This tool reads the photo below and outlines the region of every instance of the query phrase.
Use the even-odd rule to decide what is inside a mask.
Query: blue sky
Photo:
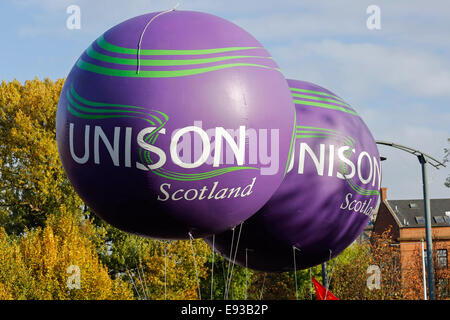
[[[217,15],[234,22],[255,36],[269,50],[287,78],[310,81],[329,89],[342,97],[359,112],[377,140],[392,141],[421,150],[442,160],[444,147],[450,148],[450,24],[450,2],[443,0],[426,1],[420,0],[357,0],[276,0],[230,0],[224,1],[202,0],[19,0],[2,0],[0,4],[0,33],[2,44],[0,56],[0,79],[9,81],[15,78],[22,82],[33,77],[58,79],[67,75],[75,61],[94,39],[119,22],[143,13],[169,9],[180,3],[178,9],[201,11]],[[381,154],[389,159],[383,163],[383,186],[388,187],[388,196],[392,199],[422,198],[421,172],[418,160],[409,154],[386,147],[380,147]],[[450,168],[437,170],[429,167],[431,198],[450,198],[450,190],[443,185],[446,176],[450,174]],[[67,15],[66,10],[69,5],[78,5],[81,9],[81,30],[69,30],[66,26]],[[381,10],[381,30],[370,30],[365,26],[368,15],[365,11],[369,5],[377,5]]]

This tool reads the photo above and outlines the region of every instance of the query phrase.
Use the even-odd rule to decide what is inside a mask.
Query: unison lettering
[[[150,127],[140,130],[135,138],[139,147],[157,156],[152,164],[143,164],[136,161],[136,168],[143,170],[156,170],[165,165],[169,155],[172,162],[180,167],[187,169],[197,168],[205,164],[220,167],[222,160],[226,154],[226,164],[235,164],[239,166],[245,165],[246,153],[248,153],[248,164],[260,164],[262,175],[272,175],[277,173],[279,168],[279,136],[278,129],[270,129],[270,155],[268,151],[269,147],[262,144],[269,144],[267,137],[268,129],[262,129],[258,131],[241,126],[236,130],[227,130],[222,127],[205,130],[198,126],[202,122],[196,121],[194,126],[188,126],[173,132],[170,142],[170,149],[168,155],[164,150],[153,144],[149,143],[144,139],[158,128]],[[88,163],[93,147],[94,163],[98,164],[105,159],[101,157],[101,148],[106,148],[107,153],[115,166],[120,166],[122,156],[126,167],[131,167],[131,145],[133,137],[133,128],[126,126],[124,138],[121,136],[122,128],[114,126],[112,136],[100,126],[94,126],[93,142],[91,148],[91,127],[85,124],[84,133],[75,133],[75,124],[69,123],[69,139],[70,153],[74,161],[79,164]],[[74,138],[80,136],[84,141],[84,152],[82,156],[78,156],[82,150],[75,150]],[[162,128],[158,131],[158,135],[166,135],[166,129]],[[191,145],[191,134],[194,138],[194,146]],[[120,143],[124,139],[125,145],[123,149]],[[191,159],[192,153],[196,159]],[[179,156],[181,150],[183,155]]]
[[[175,131],[171,139],[169,153],[171,162],[185,169],[193,169],[205,164],[219,167],[222,162],[223,157],[226,153],[226,165],[236,162],[238,166],[245,165],[246,151],[248,155],[247,163],[255,164],[258,157],[261,174],[268,175],[275,174],[279,168],[278,130],[270,131],[270,144],[267,138],[269,134],[266,128],[258,131],[241,126],[236,130],[226,130],[220,126],[214,129],[202,130],[200,121],[196,121],[193,126],[189,126]],[[350,180],[356,176],[363,185],[370,184],[378,189],[381,187],[381,166],[379,160],[363,150],[357,155],[356,164],[352,160],[357,151],[347,146],[338,147],[333,145],[319,144],[317,151],[303,141],[299,146],[297,174],[304,174],[306,162],[312,161],[318,175]],[[69,145],[72,158],[77,164],[84,164],[88,162],[91,154],[90,134],[93,130],[93,148],[94,163],[99,165],[102,160],[100,152],[101,144],[105,148],[115,166],[120,166],[122,156],[125,167],[131,167],[131,145],[133,137],[133,128],[126,126],[124,138],[121,137],[121,127],[114,127],[111,139],[111,133],[105,132],[101,126],[95,126],[94,130],[87,124],[84,128],[84,152],[82,153],[74,148],[75,124],[69,123]],[[138,146],[158,156],[152,164],[135,163],[136,168],[143,170],[155,170],[165,165],[168,160],[164,150],[145,141],[145,137],[155,131],[157,127],[147,127],[137,133],[136,139]],[[166,129],[162,127],[157,134],[166,135]],[[294,156],[289,166],[289,171],[293,170]],[[125,140],[123,151],[120,143],[121,139]],[[191,133],[194,137],[192,154]],[[191,155],[195,156],[196,160],[191,160]],[[179,156],[182,150],[183,156]],[[230,154],[233,157],[230,162]],[[345,171],[341,166],[345,165]],[[248,137],[249,142],[245,143]]]
[[[373,187],[377,182],[377,188],[379,189],[381,185],[381,166],[378,159],[375,157],[371,157],[369,153],[365,151],[360,152],[357,158],[356,165],[349,157],[345,155],[349,151],[354,154],[356,154],[356,150],[352,149],[348,146],[342,146],[337,149],[337,157],[339,161],[347,166],[346,171],[341,173],[341,165],[335,166],[335,162],[336,156],[335,152],[336,146],[330,145],[320,144],[318,154],[306,143],[302,141],[298,155],[298,174],[304,174],[306,161],[309,157],[309,159],[315,167],[317,175],[322,176],[326,174],[330,177],[334,175],[338,178],[352,180],[356,174],[361,183],[366,185],[371,183]],[[368,177],[363,177],[363,168],[368,168]],[[291,163],[289,170],[293,169],[293,163]],[[328,162],[328,169],[326,172],[325,170]],[[326,161],[326,157],[328,157],[328,161]]]

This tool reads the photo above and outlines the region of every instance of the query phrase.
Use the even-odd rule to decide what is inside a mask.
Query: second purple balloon
[[[263,208],[236,228],[214,236],[214,249],[227,259],[245,267],[260,271],[281,272],[308,268],[322,263],[336,256],[352,243],[365,228],[378,203],[381,180],[381,171],[380,158],[375,140],[360,115],[342,99],[330,91],[312,83],[295,80],[287,80],[296,106],[296,133],[293,154],[287,173],[281,185]],[[204,240],[212,247],[213,236]]]

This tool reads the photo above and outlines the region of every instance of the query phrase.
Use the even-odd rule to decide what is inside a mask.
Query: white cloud
[[[423,97],[450,97],[450,61],[445,57],[429,52],[419,50],[413,51],[399,47],[367,43],[346,44],[338,41],[327,40],[319,42],[298,43],[290,47],[283,47],[277,48],[272,52],[287,77],[302,79],[305,73],[310,76],[315,74],[322,79],[327,78],[326,83],[344,93],[351,91],[357,100],[376,97],[383,94],[383,90],[387,89],[397,91],[401,94]]]
[[[450,136],[448,125],[450,121],[450,110],[442,112],[432,112],[432,109],[421,103],[415,103],[413,98],[409,103],[402,105],[391,104],[388,108],[379,110],[375,108],[362,108],[361,115],[370,128],[375,139],[404,145],[424,152],[441,161],[443,157],[443,148],[448,146],[447,140]],[[389,158],[383,164],[383,186],[389,187],[389,197],[392,199],[423,198],[421,168],[417,157],[400,150],[385,146],[379,146],[380,154]],[[429,191],[432,198],[449,198],[450,190],[443,186],[445,179],[450,173],[450,167],[437,169],[428,165],[429,183]]]
[[[288,78],[306,80],[316,83],[335,92],[349,102],[359,112],[371,131],[375,139],[394,142],[418,149],[442,160],[443,150],[449,137],[450,110],[444,106],[449,104],[450,92],[450,62],[447,57],[423,48],[411,50],[405,46],[362,42],[358,43],[345,43],[333,40],[316,41],[309,39],[305,42],[297,41],[285,46],[276,47],[272,53]],[[422,179],[418,158],[401,151],[387,147],[380,147],[381,154],[389,158],[383,165],[384,176],[383,185],[389,187],[389,196],[394,199],[415,198],[422,198]],[[450,175],[450,168],[437,170],[429,165],[429,189],[431,197],[436,198],[450,197],[450,190],[443,185],[446,176]]]
[[[109,28],[124,20],[144,13],[169,9],[180,3],[179,10],[193,10],[211,13],[233,21],[254,35],[271,53],[282,69],[286,77],[314,82],[335,92],[356,108],[372,131],[375,139],[392,141],[420,149],[434,156],[442,158],[444,146],[448,146],[450,114],[447,110],[450,100],[450,27],[448,15],[450,4],[447,0],[428,2],[421,0],[362,0],[358,1],[350,0],[285,0],[277,2],[266,0],[234,0],[222,1],[200,0],[95,0],[13,0],[17,5],[32,12],[30,20],[21,21],[19,33],[21,37],[53,37],[55,43],[64,44],[64,41],[79,41],[80,48],[73,49],[77,55],[95,38]],[[383,184],[389,188],[391,198],[422,197],[420,168],[417,159],[401,151],[379,147],[389,159],[383,165],[385,176]],[[442,186],[449,169],[437,170],[430,168],[430,185],[432,197],[449,197],[449,189]],[[80,5],[82,12],[82,29],[78,32],[65,30],[66,8],[72,4]],[[366,27],[366,7],[372,3],[381,7],[381,31],[369,31]]]

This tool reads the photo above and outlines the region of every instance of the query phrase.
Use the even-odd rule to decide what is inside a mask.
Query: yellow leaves
[[[373,233],[370,242],[354,243],[346,249],[338,256],[331,261],[328,265],[333,265],[333,279],[331,283],[331,290],[339,299],[374,299],[378,300],[397,299],[402,298],[401,283],[400,257],[398,247],[390,245],[393,243],[389,230],[380,235]],[[369,275],[367,272],[369,265],[374,265],[380,268],[381,274],[381,289],[370,290],[367,285]]]
[[[21,98],[21,90],[22,86],[19,81],[15,80],[14,81],[7,83],[3,80],[0,86],[0,105],[5,106],[5,108],[12,108],[18,105]],[[1,113],[0,114],[0,119],[2,119],[2,121],[5,114],[3,108]]]
[[[13,298],[10,287],[1,283],[0,284],[0,300],[13,300]]]
[[[55,126],[57,105],[64,80],[51,81],[34,79],[23,84],[17,81],[0,83],[0,223],[6,230],[0,228],[0,298],[27,299],[132,299],[131,283],[122,279],[128,264],[133,264],[131,272],[138,285],[147,286],[147,298],[164,299],[165,278],[167,278],[168,299],[197,299],[198,287],[196,268],[200,279],[207,278],[207,258],[211,253],[209,247],[201,240],[194,240],[195,264],[190,241],[175,241],[168,244],[164,242],[139,238],[117,233],[109,234],[109,229],[94,225],[81,214],[82,202],[67,179],[59,158],[55,136]],[[69,289],[67,283],[71,276],[80,278],[80,289]],[[142,268],[141,279],[137,279],[136,264]],[[108,263],[115,279],[108,274],[108,270],[101,261]],[[79,275],[67,271],[79,269]],[[164,267],[167,260],[167,275]]]
[[[67,179],[59,158],[55,136],[56,111],[60,93],[64,82],[62,79],[54,82],[47,79],[43,81],[35,79],[30,81],[26,81],[23,85],[17,81],[2,82],[0,86],[0,191],[3,192],[0,201],[9,205],[0,207],[0,217],[10,216],[14,218],[10,223],[14,224],[15,232],[21,232],[25,226],[42,226],[44,219],[41,215],[48,212],[56,212],[60,203],[64,203],[74,209],[79,208],[82,202],[76,194]]]
[[[81,222],[76,219],[74,215],[67,213],[58,215],[52,215],[48,221],[48,225],[43,229],[27,230],[25,236],[14,241],[7,236],[3,229],[0,229],[0,288],[7,288],[8,296],[17,299],[132,299],[132,293],[128,284],[120,279],[111,279],[106,268],[99,260],[95,249],[87,234],[80,231]],[[80,289],[69,289],[67,282],[72,274],[68,272],[70,266],[76,266],[79,271]]]

